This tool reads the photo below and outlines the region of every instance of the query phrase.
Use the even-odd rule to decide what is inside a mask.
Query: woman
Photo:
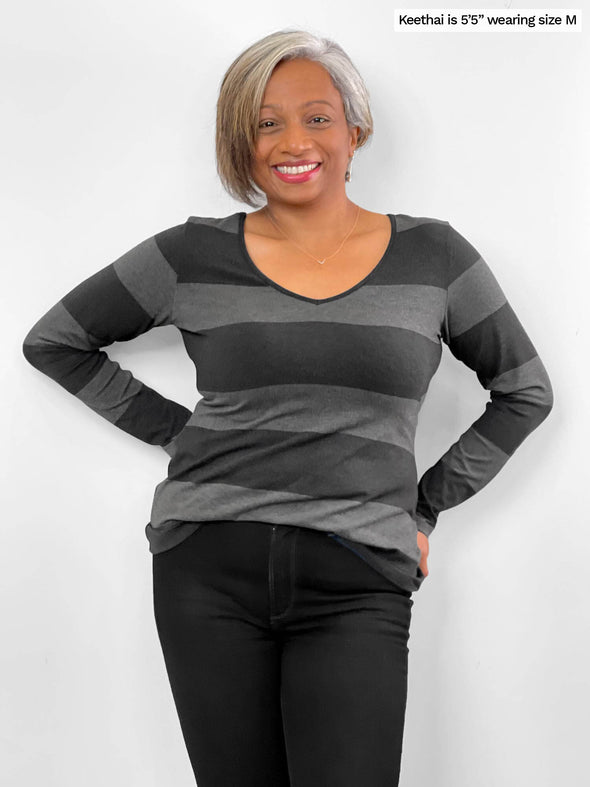
[[[157,628],[186,746],[199,787],[326,787],[391,787],[398,784],[405,714],[411,597],[427,575],[428,539],[441,512],[464,501],[488,483],[552,407],[551,385],[542,362],[483,258],[446,220],[367,211],[349,200],[345,191],[355,153],[371,137],[372,121],[366,89],[352,62],[337,44],[301,31],[279,31],[245,49],[226,72],[219,95],[216,139],[219,176],[230,195],[258,210],[217,218],[194,216],[147,239],[73,289],[32,327],[23,344],[24,357],[114,424],[146,442],[163,446],[170,456],[167,478],[157,485],[146,533],[153,556],[154,605]],[[441,357],[443,341],[492,394],[483,414],[417,482],[413,438],[419,410]],[[153,391],[111,360],[101,348],[165,324],[176,324],[198,371],[200,398],[193,412]]]

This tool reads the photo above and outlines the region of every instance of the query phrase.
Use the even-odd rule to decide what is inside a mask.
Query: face
[[[345,193],[345,174],[354,151],[360,128],[347,126],[341,94],[334,86],[328,72],[317,62],[301,59],[280,62],[267,83],[260,112],[252,176],[257,186],[265,192],[268,202],[277,201],[294,204],[300,204],[328,199],[341,198]],[[291,169],[282,172],[277,168],[307,166],[314,167],[308,172],[296,173]]]

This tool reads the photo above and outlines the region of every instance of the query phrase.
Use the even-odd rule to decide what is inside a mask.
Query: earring
[[[352,169],[352,164],[354,156],[354,152],[353,155],[350,160],[349,163],[348,168],[345,175],[345,182],[349,182],[351,181]]]

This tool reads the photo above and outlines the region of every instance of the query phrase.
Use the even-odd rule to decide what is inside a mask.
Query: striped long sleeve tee
[[[331,297],[316,299],[290,291],[267,277],[249,257],[244,238],[244,211],[221,218],[194,217],[147,238],[64,295],[29,331],[23,342],[24,358],[111,423],[148,444],[162,446],[169,456],[167,475],[156,487],[145,533],[153,555],[175,547],[207,521],[249,521],[297,525],[324,531],[405,590],[416,591],[423,581],[416,532],[431,534],[441,513],[461,503],[485,486],[552,409],[553,393],[546,369],[486,261],[447,220],[390,213],[391,235],[387,249],[373,270],[352,288]],[[483,413],[418,480],[413,446],[419,411],[441,358],[443,342],[455,357],[472,369],[490,396]],[[110,358],[103,348],[163,325],[176,325],[197,373],[198,400],[193,411],[157,393]]]

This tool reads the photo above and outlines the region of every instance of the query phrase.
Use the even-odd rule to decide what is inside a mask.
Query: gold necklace
[[[340,251],[344,244],[355,228],[360,215],[360,207],[358,205],[356,219],[351,229],[347,234],[337,250],[332,254],[321,260],[318,259],[313,255],[308,252],[293,240],[286,234],[272,217],[266,205],[264,209],[271,221],[287,239],[305,253],[312,257],[317,262],[324,265],[325,261],[336,255]]]

